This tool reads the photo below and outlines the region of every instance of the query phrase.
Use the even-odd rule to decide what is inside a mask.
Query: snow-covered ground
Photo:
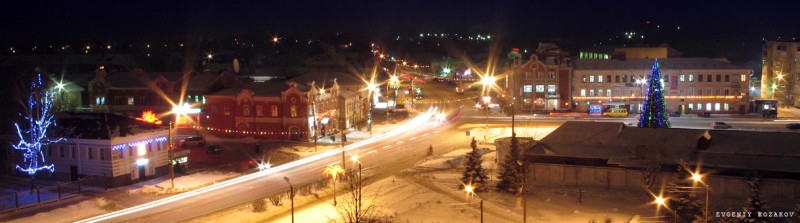
[[[170,180],[161,178],[157,181],[149,182],[153,184],[140,184],[137,186],[133,185],[118,189],[123,193],[127,192],[127,194],[122,196],[111,194],[107,197],[96,198],[75,204],[45,212],[41,212],[32,216],[15,219],[10,222],[19,222],[23,223],[32,222],[71,222],[122,208],[119,201],[113,200],[120,198],[130,200],[141,197],[145,200],[152,200],[155,194],[174,193],[192,190],[220,181],[228,179],[240,175],[237,173],[210,171],[200,172],[175,178],[175,190],[168,190],[171,186]]]

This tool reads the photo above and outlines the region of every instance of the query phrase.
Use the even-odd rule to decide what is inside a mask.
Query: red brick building
[[[571,65],[567,59],[559,59],[562,57],[547,56],[544,60],[540,60],[538,56],[534,54],[526,61],[516,61],[517,65],[513,66],[513,81],[514,91],[512,95],[516,96],[516,100],[520,105],[519,109],[526,110],[557,110],[568,109],[571,102],[570,95],[571,91],[570,84],[572,73],[572,69]]]

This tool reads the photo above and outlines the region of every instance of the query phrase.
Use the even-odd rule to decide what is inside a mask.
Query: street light
[[[705,201],[704,220],[705,222],[709,222],[708,216],[709,198],[709,194],[710,186],[706,184],[706,183],[702,181],[702,175],[698,172],[693,172],[695,173],[690,173],[692,174],[691,178],[695,183],[695,184],[699,183],[703,185],[703,187],[705,190],[706,194]]]
[[[368,93],[369,91],[368,97],[369,105],[368,120],[367,119],[369,126],[370,138],[372,138],[372,112],[373,104],[372,104],[374,99],[372,97],[374,96],[374,92],[376,91],[378,87],[374,82],[374,80],[370,80],[372,81],[368,84]],[[344,157],[343,160],[344,162]]]
[[[486,115],[485,126],[484,141],[487,142],[487,135],[489,134],[488,125],[489,108],[489,104],[491,101],[491,97],[489,96],[483,96],[482,101],[483,99],[484,104],[486,107]]]
[[[336,197],[336,188],[335,186],[338,175],[343,174],[344,170],[341,166],[337,164],[333,164],[325,168],[324,172],[323,173],[327,175],[332,176],[331,177],[333,181],[333,186],[334,206],[338,205],[337,204]]]
[[[352,158],[350,159],[354,162],[352,163],[358,163],[358,174],[356,186],[357,186],[357,192],[356,196],[354,196],[356,200],[355,215],[355,222],[359,222],[360,220],[360,211],[362,203],[362,165],[359,161],[359,157],[358,155],[354,155],[350,157]]]
[[[464,190],[470,197],[471,198],[473,194],[474,196],[474,187],[471,185],[466,185],[464,186]],[[480,222],[483,223],[483,199],[480,199],[479,197],[480,203]]]
[[[662,206],[673,214],[673,222],[677,222],[678,217],[676,212],[670,209],[666,203],[668,199],[669,198],[666,198],[661,195],[655,196],[654,194],[654,202],[657,206],[657,209]]]
[[[285,176],[283,179],[288,183],[290,187],[290,191],[289,195],[291,202],[291,222],[294,223],[294,205],[293,201],[294,197],[294,193],[293,186],[290,181],[288,177]]]

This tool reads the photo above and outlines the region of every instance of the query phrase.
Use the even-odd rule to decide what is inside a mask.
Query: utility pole
[[[169,122],[168,137],[168,141],[169,147],[168,154],[168,158],[170,166],[170,177],[171,187],[174,191],[175,186],[174,185],[174,164],[175,166],[173,155],[174,148],[173,143],[172,130],[174,122],[172,121]]]

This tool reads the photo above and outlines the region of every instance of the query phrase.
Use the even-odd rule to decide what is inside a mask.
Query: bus
[[[628,112],[626,108],[611,108],[604,112],[603,114],[608,117],[626,117],[628,116]]]

